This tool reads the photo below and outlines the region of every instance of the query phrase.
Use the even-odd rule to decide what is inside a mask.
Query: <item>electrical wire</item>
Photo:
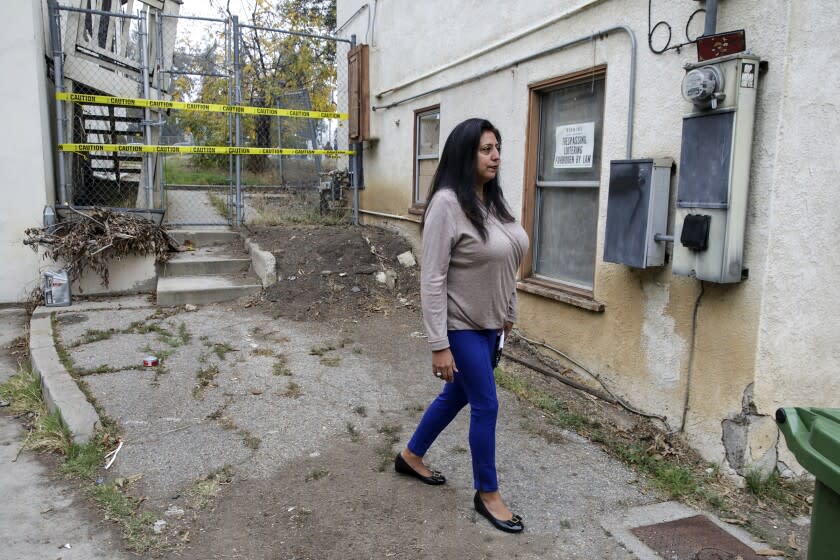
[[[689,409],[689,404],[693,361],[695,350],[697,326],[697,317],[700,303],[705,291],[705,284],[701,279],[700,284],[700,291],[695,301],[692,318],[691,343],[689,351],[686,379],[686,388],[684,398],[682,419],[678,433],[684,433],[686,421]]]
[[[631,406],[611,391],[600,377],[600,376],[591,371],[569,355],[554,347],[544,342],[537,341],[524,336],[519,329],[514,329],[513,332],[517,337],[531,344],[543,347],[552,351],[567,360],[597,381],[607,394],[618,404],[627,410],[633,413],[645,417],[658,419],[664,423],[668,420],[666,416],[658,415],[644,412]]]
[[[689,28],[695,16],[700,13],[706,13],[705,8],[700,8],[694,11],[689,17],[686,23],[685,30],[686,42],[671,46],[672,30],[670,24],[663,20],[659,21],[652,28],[652,0],[648,0],[648,44],[651,51],[655,54],[659,55],[669,50],[675,50],[679,53],[682,47],[696,43],[696,39],[689,39]],[[656,31],[663,24],[667,31],[667,39],[663,48],[659,49],[654,48],[653,43],[653,36]]]

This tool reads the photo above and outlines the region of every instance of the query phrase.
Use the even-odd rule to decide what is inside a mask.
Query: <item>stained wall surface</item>
[[[747,446],[748,460],[759,461],[776,452],[777,437],[768,436],[767,421],[778,405],[839,406],[837,301],[831,291],[840,266],[836,244],[840,207],[834,203],[838,130],[837,73],[827,71],[840,46],[829,30],[838,23],[834,2],[821,0],[802,10],[787,0],[720,2],[716,30],[745,29],[749,49],[770,65],[759,79],[745,246],[745,262],[750,278],[738,284],[720,285],[671,274],[670,266],[643,271],[602,261],[610,159],[671,157],[679,163],[682,117],[692,110],[679,93],[684,63],[697,59],[694,45],[656,55],[648,46],[648,2],[641,0],[605,0],[566,2],[548,9],[543,3],[490,1],[400,3],[339,0],[338,25],[363,8],[340,32],[371,46],[371,129],[375,140],[366,145],[363,209],[407,218],[412,194],[414,111],[440,104],[441,147],[448,132],[465,117],[486,116],[503,132],[502,186],[515,214],[522,215],[529,84],[606,64],[606,90],[593,299],[605,306],[602,313],[520,291],[520,327],[528,336],[546,341],[603,378],[608,387],[638,408],[667,417],[668,429],[684,428],[687,439],[709,460],[721,463],[733,446]],[[667,21],[672,29],[672,45],[683,41],[686,23],[692,36],[701,34],[704,18],[695,1],[653,2],[652,22]],[[632,51],[629,33],[615,27],[624,25],[635,37],[637,44],[634,115],[628,119]],[[723,435],[726,420],[745,425],[746,443]],[[475,80],[471,78],[532,54],[531,60]],[[673,231],[674,200],[678,181],[672,178],[668,233]],[[557,45],[596,36],[553,54],[537,55]],[[664,25],[651,37],[655,48],[665,45]],[[416,234],[416,225],[395,218],[390,221]],[[633,125],[631,153],[626,145],[628,126]],[[781,446],[782,461],[794,464]]]

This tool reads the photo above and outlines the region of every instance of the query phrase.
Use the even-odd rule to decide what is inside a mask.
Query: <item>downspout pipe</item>
[[[601,39],[605,39],[610,33],[619,32],[626,33],[629,37],[631,45],[631,58],[630,63],[626,146],[626,159],[632,159],[632,147],[634,116],[637,44],[633,31],[627,26],[619,25],[578,38],[530,55],[523,57],[461,80],[420,93],[385,105],[372,107],[372,111],[388,109],[419,98],[437,93],[470,83],[519,65],[539,58],[557,53],[575,46]]]
[[[718,0],[707,0],[705,8],[706,14],[704,28],[704,35],[712,35],[716,33],[717,8]]]

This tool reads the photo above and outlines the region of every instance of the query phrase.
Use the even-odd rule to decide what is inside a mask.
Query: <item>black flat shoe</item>
[[[446,481],[445,477],[440,472],[432,470],[432,476],[424,476],[414,470],[403,458],[399,452],[395,459],[395,471],[398,473],[416,478],[429,485],[443,485]]]
[[[499,530],[510,533],[521,533],[524,529],[524,525],[522,519],[519,515],[514,514],[511,520],[499,520],[492,515],[486,507],[478,492],[475,493],[474,500],[474,506],[476,511],[489,520],[494,527]]]

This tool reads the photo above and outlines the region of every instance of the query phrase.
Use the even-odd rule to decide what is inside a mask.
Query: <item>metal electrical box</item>
[[[655,241],[655,235],[666,233],[671,174],[674,163],[671,158],[655,159],[611,160],[605,240],[603,260],[638,268],[661,266],[665,264],[665,244]]]
[[[692,102],[692,112],[684,116],[674,231],[674,256],[672,269],[674,273],[718,283],[738,282],[745,278],[743,253],[756,96],[758,84],[759,58],[749,54],[741,53],[686,66],[682,95]]]

